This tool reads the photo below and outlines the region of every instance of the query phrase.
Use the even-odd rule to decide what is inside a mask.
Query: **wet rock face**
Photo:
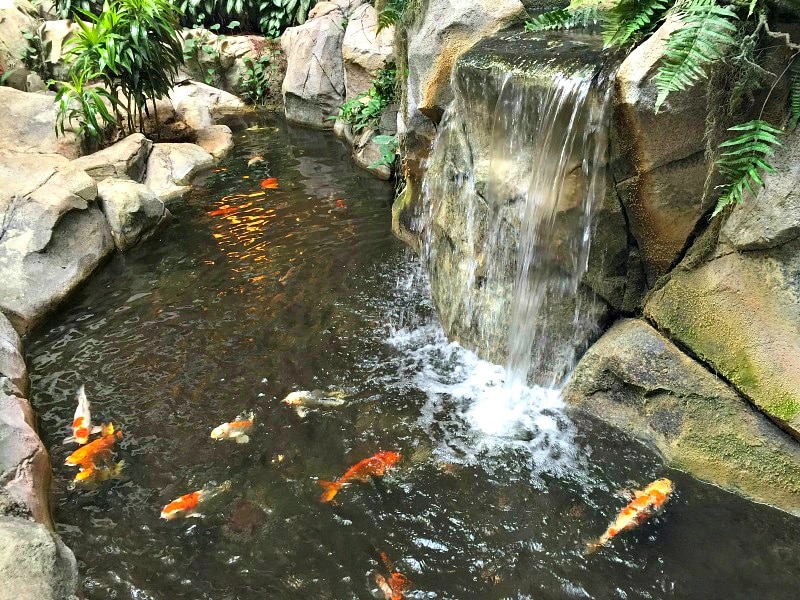
[[[800,288],[800,228],[798,224],[800,205],[800,135],[796,132],[788,137],[773,161],[778,173],[765,176],[765,187],[754,200],[735,206],[725,222],[709,229],[694,245],[689,254],[662,286],[651,294],[645,307],[646,316],[730,382],[762,411],[800,439]]]
[[[55,155],[6,154],[0,157],[0,221],[2,225],[0,239],[0,277],[6,282],[0,289],[0,307],[18,331],[25,332],[37,323],[58,304],[95,269],[114,247],[107,222],[95,201],[97,190],[95,182],[84,172],[77,169],[64,157]]]
[[[0,555],[0,600],[70,600],[79,598],[80,588],[80,580],[74,555],[55,534],[49,531],[42,525],[16,517],[0,517],[0,548],[4,548]]]
[[[763,415],[752,408],[746,399],[679,349],[644,321],[631,319],[618,322],[583,355],[563,394],[565,401],[615,426],[658,449],[669,465],[689,472],[699,478],[758,501],[768,503],[800,515],[800,445],[778,429]]]

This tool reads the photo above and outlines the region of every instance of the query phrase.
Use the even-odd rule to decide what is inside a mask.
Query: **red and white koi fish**
[[[102,437],[99,438],[75,450],[65,461],[65,465],[76,466],[87,469],[102,461],[110,462],[111,456],[111,451],[117,439],[122,439],[122,432],[114,429],[113,422],[102,427]]]
[[[231,481],[227,481],[219,486],[207,486],[202,489],[183,495],[164,506],[160,515],[162,519],[171,520],[183,517],[200,517],[204,516],[198,510],[201,505],[220,493],[230,490],[232,486]]]
[[[76,394],[77,406],[74,416],[72,427],[73,435],[63,441],[65,444],[74,442],[79,445],[83,445],[87,443],[91,434],[101,432],[101,427],[92,427],[91,420],[90,404],[85,392],[85,386],[81,385]]]
[[[403,600],[403,594],[410,586],[410,581],[400,572],[393,568],[387,554],[381,551],[380,556],[389,573],[388,578],[379,573],[375,573],[375,582],[379,589],[383,594],[386,600]]]
[[[247,434],[252,428],[255,418],[254,413],[251,412],[247,415],[238,417],[233,421],[221,424],[212,430],[210,435],[212,439],[217,440],[230,439],[234,440],[238,443],[242,444],[250,442]]]
[[[650,483],[643,491],[634,491],[634,498],[619,514],[615,520],[598,540],[591,542],[587,545],[587,552],[592,553],[607,545],[611,540],[624,531],[630,530],[645,522],[653,516],[662,512],[673,490],[673,485],[670,479],[663,478]]]
[[[318,483],[323,489],[323,493],[320,499],[323,502],[331,502],[343,486],[355,481],[367,482],[370,477],[375,477],[384,475],[386,470],[394,466],[401,458],[401,454],[391,451],[381,451],[370,457],[359,462],[346,471],[340,478],[332,482],[319,479]]]

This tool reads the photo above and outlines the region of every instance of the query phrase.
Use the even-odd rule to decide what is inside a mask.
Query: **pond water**
[[[57,527],[78,558],[87,598],[191,599],[365,599],[382,597],[373,575],[387,572],[378,555],[383,551],[412,584],[405,598],[469,599],[632,598],[795,598],[800,584],[800,521],[779,511],[751,503],[663,468],[653,455],[597,423],[563,414],[555,392],[502,386],[503,370],[446,341],[434,319],[423,276],[412,257],[390,233],[391,188],[352,166],[347,149],[328,133],[296,129],[269,115],[260,118],[261,129],[239,133],[237,149],[195,194],[171,207],[175,221],[156,239],[111,260],[29,344],[32,396],[53,461]],[[125,434],[115,454],[126,462],[125,480],[106,482],[95,489],[70,486],[75,470],[63,466],[76,388],[85,382],[96,421],[112,420]],[[600,535],[626,501],[620,493],[661,476],[673,477],[678,490],[664,515],[590,557],[583,553],[586,542]],[[317,479],[330,479],[379,450],[399,450],[403,460],[387,478],[344,488],[334,505],[321,503]],[[233,488],[205,506],[203,519],[160,520],[160,507],[180,495],[228,479]],[[290,391],[315,388],[345,391],[346,405],[299,414],[279,401]],[[249,444],[211,441],[210,429],[251,409],[257,418]],[[259,182],[276,176],[280,187],[261,191]],[[257,153],[266,160],[248,167],[248,158]]]

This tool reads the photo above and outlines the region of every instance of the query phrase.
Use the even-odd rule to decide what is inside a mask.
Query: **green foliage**
[[[220,60],[221,56],[214,42],[222,42],[226,36],[217,36],[215,41],[210,33],[203,29],[196,29],[192,37],[187,37],[184,41],[182,50],[184,63],[195,73],[199,73],[204,83],[208,85],[215,85],[218,72],[221,68]],[[220,26],[218,24],[209,28],[214,32],[219,30]]]
[[[214,24],[235,22],[237,27],[247,31],[257,31],[272,37],[278,37],[288,27],[304,23],[316,0],[181,0],[176,4],[182,15],[182,23],[186,26],[213,26]]]
[[[113,0],[104,4],[99,16],[85,12],[85,19],[75,18],[80,30],[67,43],[66,58],[70,65],[70,82],[62,83],[63,96],[75,96],[78,108],[73,110],[69,103],[59,102],[59,118],[62,124],[57,130],[63,132],[63,123],[78,119],[82,129],[91,139],[101,134],[100,125],[111,123],[124,128],[122,114],[124,110],[128,133],[132,132],[137,119],[142,129],[148,101],[153,103],[169,93],[183,59],[181,44],[177,31],[177,14],[169,0]],[[106,100],[115,114],[111,120],[105,119],[106,115],[97,103],[98,98]],[[88,82],[96,83],[103,87],[88,88]]]
[[[408,0],[376,0],[375,7],[378,13],[378,32],[399,22],[403,17],[408,7]]]
[[[264,55],[255,61],[248,57],[243,58],[246,70],[245,75],[243,79],[241,95],[248,102],[255,105],[265,105],[268,99],[269,89],[269,81],[270,69],[273,68],[272,57]]]
[[[754,195],[763,186],[762,173],[767,172],[776,172],[767,159],[774,154],[775,148],[780,145],[780,137],[784,132],[761,120],[754,120],[729,128],[730,132],[738,133],[737,136],[720,144],[721,155],[717,161],[717,166],[727,181],[722,187],[722,192],[712,216],[719,214],[728,205],[742,202],[748,193]]]
[[[608,11],[603,18],[603,36],[605,48],[616,46],[622,46],[637,38],[641,34],[649,31],[663,16],[666,9],[665,0],[621,0]]]
[[[795,58],[790,69],[790,101],[791,113],[789,125],[789,129],[795,129],[800,121],[800,59]]]
[[[674,31],[670,37],[660,66],[655,78],[655,82],[658,93],[655,108],[657,113],[669,93],[687,89],[708,76],[706,68],[714,62],[723,60],[727,50],[736,44],[736,25],[732,22],[738,18],[730,9],[718,6],[711,0],[692,0],[679,10],[684,22],[683,26]]]
[[[347,123],[351,124],[354,132],[359,132],[368,127],[377,127],[383,112],[389,105],[396,102],[398,97],[397,89],[396,68],[395,63],[390,63],[381,70],[373,81],[370,90],[343,104],[337,117]]]
[[[392,170],[397,159],[399,143],[397,137],[392,135],[378,135],[373,138],[373,142],[380,148],[381,154],[381,158],[374,163],[370,164],[368,168],[376,168],[382,166],[387,166]]]
[[[27,69],[36,73],[46,80],[52,79],[52,65],[46,62],[46,58],[50,50],[51,42],[44,42],[38,34],[26,31],[22,34],[28,43],[21,57],[22,60]]]
[[[526,30],[536,32],[563,29],[571,29],[579,27],[585,27],[600,20],[600,14],[597,6],[588,6],[581,8],[573,9],[569,8],[556,10],[543,13],[529,21],[526,22],[525,26]]]
[[[100,74],[92,74],[87,71],[80,70],[71,72],[71,82],[60,82],[60,87],[56,95],[55,100],[58,108],[56,126],[56,133],[63,135],[68,125],[74,128],[77,123],[76,133],[85,141],[87,146],[96,147],[102,140],[107,127],[117,122],[109,109],[115,100],[107,90],[101,87],[89,87],[89,82],[93,79],[99,78]]]

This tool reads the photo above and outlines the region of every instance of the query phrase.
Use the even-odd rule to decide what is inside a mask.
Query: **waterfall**
[[[597,35],[556,32],[542,35],[520,33],[504,34],[483,42],[459,59],[453,74],[454,99],[444,115],[426,167],[422,188],[423,221],[420,225],[424,261],[430,270],[432,291],[443,326],[452,337],[497,363],[506,363],[506,385],[534,384],[556,388],[567,377],[607,307],[581,284],[588,263],[594,212],[606,192],[605,176],[611,80],[601,66]]]

